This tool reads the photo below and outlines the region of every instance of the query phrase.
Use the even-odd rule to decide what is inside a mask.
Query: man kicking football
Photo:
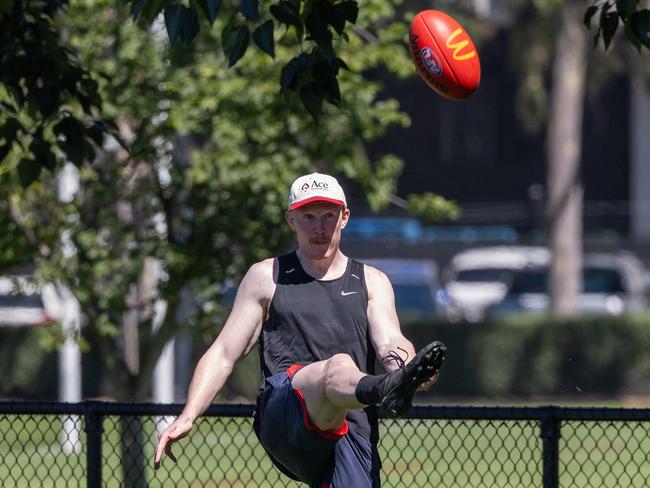
[[[196,367],[184,409],[177,419],[159,435],[153,465],[158,468],[164,453],[175,459],[170,445],[189,433],[195,420],[205,411],[232,371],[236,362],[259,343],[260,359],[264,380],[258,396],[254,425],[257,436],[275,465],[285,474],[314,488],[376,488],[380,486],[379,473],[377,404],[390,416],[398,417],[408,410],[417,389],[427,389],[436,381],[446,348],[441,342],[432,342],[416,354],[413,345],[401,334],[391,283],[381,271],[346,257],[339,248],[341,233],[350,216],[344,193],[335,178],[314,172],[296,179],[291,188],[286,221],[297,236],[297,250],[286,255],[268,259],[252,265],[241,282],[230,314],[222,331]],[[377,356],[388,373],[375,376],[374,367]]]

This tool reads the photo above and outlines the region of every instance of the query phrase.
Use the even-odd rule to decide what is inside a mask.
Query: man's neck
[[[323,259],[310,259],[304,255],[300,248],[296,252],[299,260],[305,272],[317,279],[324,279],[328,280],[337,278],[344,273],[347,263],[347,257],[339,250],[331,257]]]

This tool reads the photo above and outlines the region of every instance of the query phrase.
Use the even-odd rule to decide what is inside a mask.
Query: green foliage
[[[220,24],[223,49],[229,65],[234,67],[249,48],[252,31],[254,44],[263,52],[274,58],[273,45],[277,36],[288,37],[290,27],[300,44],[294,44],[293,52],[298,52],[285,64],[281,79],[282,90],[290,92],[299,98],[303,105],[315,119],[321,116],[323,102],[340,105],[339,71],[343,64],[337,54],[337,41],[349,39],[345,26],[356,24],[359,14],[359,7],[356,0],[345,0],[334,2],[327,0],[260,2],[256,0],[244,0],[234,5],[211,1],[189,2],[189,7],[176,3],[168,5],[164,2],[147,2],[143,0],[130,0],[131,9],[134,19],[140,19],[146,24],[151,24],[163,10],[170,44],[174,46],[179,40],[188,45],[196,39],[200,29],[199,12],[212,26],[218,16],[226,20]]]
[[[14,0],[0,10],[0,29],[3,38],[0,53],[0,65],[12,68],[0,70],[0,172],[16,171],[21,184],[26,187],[41,176],[42,170],[53,170],[57,161],[64,157],[78,165],[93,158],[96,145],[101,145],[109,121],[97,122],[101,114],[101,101],[95,80],[79,63],[75,54],[62,40],[55,19],[67,2],[32,2],[25,0]]]
[[[5,200],[0,200],[0,272],[5,271],[17,266],[28,264],[32,257],[32,251],[29,245],[28,240],[19,227],[10,216],[10,203]]]
[[[273,36],[274,26],[272,19],[262,24],[255,29],[252,38],[254,43],[264,52],[273,58],[275,57],[274,40]]]
[[[594,46],[596,47],[602,37],[605,50],[609,48],[616,32],[622,22],[626,38],[641,52],[643,46],[650,50],[650,9],[639,9],[639,0],[612,0],[604,2],[597,1],[586,10],[584,17],[584,23],[587,28],[592,28],[593,18],[597,18],[596,31],[594,38]]]
[[[170,44],[174,45],[178,38],[186,43],[191,43],[198,33],[200,29],[196,10],[184,6],[179,4],[174,4],[164,9],[164,15],[165,23],[169,37]]]
[[[0,187],[7,202],[15,202],[12,223],[29,241],[37,260],[40,280],[57,280],[68,286],[79,300],[86,319],[83,335],[94,355],[100,359],[115,398],[140,399],[147,397],[151,372],[164,344],[178,331],[177,311],[181,294],[190,292],[197,304],[186,325],[208,332],[213,339],[223,319],[221,296],[229,283],[237,283],[252,262],[286,250],[291,244],[291,234],[284,220],[288,187],[296,175],[316,170],[331,172],[358,181],[376,208],[388,204],[402,163],[390,154],[370,162],[364,153],[363,142],[380,136],[389,125],[409,123],[394,100],[377,100],[381,85],[363,79],[358,73],[389,63],[391,72],[404,76],[412,71],[399,29],[390,29],[379,41],[369,45],[356,36],[341,45],[340,56],[351,57],[350,70],[340,74],[339,109],[324,106],[318,124],[300,108],[300,101],[280,95],[277,86],[283,63],[292,60],[299,41],[287,35],[270,44],[268,27],[252,41],[272,49],[278,64],[266,52],[252,51],[227,70],[240,40],[221,35],[232,23],[220,14],[213,30],[201,29],[191,46],[169,46],[164,39],[124,20],[129,12],[108,0],[74,3],[60,20],[80,61],[96,79],[103,113],[114,121],[130,152],[113,143],[88,162],[83,144],[68,148],[78,164],[79,191],[71,203],[59,202],[54,179],[41,179],[22,191],[16,172],[0,173]],[[129,372],[124,363],[122,317],[135,309],[139,322],[139,372]],[[158,292],[146,296],[135,293],[146,264],[153,259],[160,265],[162,278]],[[393,10],[374,0],[359,21],[371,28]],[[74,120],[64,119],[49,129],[66,144],[82,130]],[[169,308],[164,323],[156,333],[151,330],[152,306],[157,296],[166,299]],[[310,84],[325,79],[312,74]],[[183,36],[179,22],[175,36]],[[294,82],[302,84],[300,70]],[[145,12],[146,2],[138,5]]]
[[[65,29],[68,1],[34,2],[17,0],[1,4],[0,23],[4,38],[0,52],[1,65],[13,67],[0,73],[0,173],[13,172],[25,188],[57,167],[57,163],[66,159],[78,166],[93,159],[109,132],[113,141],[123,142],[109,112],[111,102],[102,100],[98,85],[105,74],[80,61],[70,35],[61,36],[61,28]],[[186,47],[198,39],[202,23],[219,24],[204,36],[202,51],[209,46],[214,53],[220,44],[231,67],[239,62],[252,42],[262,52],[275,59],[276,45],[280,42],[286,55],[279,59],[280,67],[273,75],[289,98],[281,101],[293,111],[301,102],[314,117],[321,117],[324,101],[345,108],[341,99],[341,71],[348,67],[339,54],[350,50],[341,44],[360,47],[346,32],[350,25],[358,22],[370,31],[378,30],[375,22],[382,21],[382,28],[387,28],[385,19],[401,1],[388,2],[385,8],[378,8],[379,1],[367,3],[365,16],[360,16],[356,2],[349,0],[333,3],[323,1],[270,3],[246,0],[236,5],[222,4],[222,0],[198,0],[187,2],[175,2],[159,0],[133,0],[128,2],[133,18],[142,26],[149,26],[162,12],[171,46],[168,55],[177,64],[190,64],[196,53]],[[113,1],[109,24],[117,14],[126,26],[127,11]],[[382,44],[371,50],[378,53],[395,40],[384,37]],[[106,44],[105,40],[101,43],[109,52],[122,46]],[[291,67],[283,79],[281,67],[290,63]],[[140,146],[129,147],[140,158]],[[407,58],[402,47],[399,57]],[[402,25],[400,43],[406,29]],[[211,37],[211,44],[206,46],[205,39]],[[213,29],[222,35],[213,35]]]
[[[438,222],[442,220],[455,219],[460,216],[461,210],[455,202],[448,200],[441,196],[427,192],[419,195],[409,195],[408,202],[409,212],[413,215],[418,217],[429,223]]]
[[[197,2],[203,11],[211,26],[217,18],[220,8],[221,8],[222,0],[199,0]]]
[[[630,394],[647,394],[650,365],[646,354],[650,346],[650,317],[647,315],[612,317],[586,317],[571,319],[543,317],[519,316],[482,323],[412,323],[403,325],[405,335],[421,346],[433,339],[441,340],[448,345],[448,354],[435,394],[469,397],[512,397],[531,398],[547,396],[582,397],[614,397]]]
[[[562,2],[557,0],[538,0],[534,2],[512,2],[517,20],[513,28],[508,33],[509,43],[509,65],[511,70],[517,74],[519,79],[514,101],[515,112],[524,129],[530,133],[536,133],[546,128],[552,88],[549,83],[556,46]],[[587,96],[598,94],[604,82],[630,66],[625,66],[626,56],[612,57],[602,50],[595,50],[587,56],[588,73]],[[599,2],[586,9],[582,20],[588,28],[593,23],[599,25],[595,40],[596,44],[602,35],[605,46],[610,46],[620,21],[616,8],[609,2]],[[622,9],[623,2],[619,2]]]

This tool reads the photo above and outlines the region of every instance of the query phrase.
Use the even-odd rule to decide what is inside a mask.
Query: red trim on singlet
[[[341,428],[326,431],[322,430],[313,424],[309,419],[308,411],[303,393],[300,389],[294,387],[293,390],[298,400],[303,416],[304,425],[307,430],[316,432],[326,438],[334,440],[338,440],[339,439],[348,433],[348,424],[345,419]],[[289,378],[292,378],[294,374],[304,366],[294,364],[287,369],[287,374]]]

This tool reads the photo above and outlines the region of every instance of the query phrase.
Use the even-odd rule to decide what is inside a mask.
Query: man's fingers
[[[420,391],[428,391],[430,387],[434,385],[437,381],[440,373],[436,373],[429,379],[423,383],[422,383],[418,389]]]
[[[167,429],[160,434],[158,439],[154,461],[154,468],[158,469],[164,452],[176,463],[176,459],[171,450],[171,444],[176,440],[176,436],[168,432]]]
[[[156,447],[154,461],[154,469],[158,469],[164,453],[167,454],[175,463],[177,460],[171,449],[172,443],[186,436],[189,430],[187,425],[182,425],[175,423],[170,426],[159,435]]]
[[[168,437],[165,431],[159,435],[154,459],[154,469],[159,469],[161,459],[164,451],[166,450],[168,442]]]

